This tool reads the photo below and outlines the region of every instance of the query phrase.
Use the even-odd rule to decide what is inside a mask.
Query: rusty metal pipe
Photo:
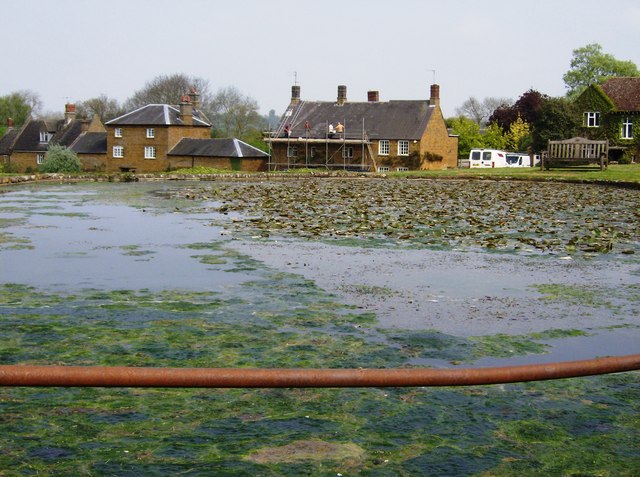
[[[0,365],[0,386],[116,387],[173,387],[196,388],[272,388],[369,387],[450,386],[482,385],[557,379],[640,370],[640,354],[631,355],[576,361],[514,366],[478,368],[445,369],[419,368],[397,369],[313,369],[309,368],[289,369],[174,368],[109,367]]]

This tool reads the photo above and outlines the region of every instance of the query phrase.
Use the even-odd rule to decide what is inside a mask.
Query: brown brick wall
[[[226,170],[233,170],[249,172],[267,171],[267,158],[240,158],[210,157],[173,156],[172,156],[169,159],[171,169],[189,168],[196,167],[205,167]]]
[[[206,127],[166,126],[148,126],[154,128],[154,138],[146,138],[147,126],[122,126],[122,138],[115,138],[115,132],[116,126],[107,126],[107,172],[117,172],[124,168],[134,170],[138,172],[161,172],[169,169],[170,163],[166,154],[183,138],[210,138],[210,129]],[[146,146],[156,146],[156,159],[145,159],[144,155]],[[124,146],[124,158],[113,158],[113,146]]]
[[[422,138],[420,142],[420,153],[423,158],[419,169],[437,169],[456,168],[458,163],[458,138],[449,136],[445,121],[439,106],[436,106]],[[443,161],[430,161],[425,157],[428,153],[442,156]]]
[[[38,168],[37,160],[37,156],[38,152],[13,152],[10,157],[11,170],[16,172],[23,173],[28,170],[33,172],[37,172]],[[44,150],[42,153],[44,154]]]

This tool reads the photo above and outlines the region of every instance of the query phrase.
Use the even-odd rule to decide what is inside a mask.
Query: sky
[[[15,0],[1,2],[0,96],[24,89],[39,94],[45,112],[62,112],[66,102],[76,102],[103,95],[123,102],[156,76],[180,73],[208,80],[211,92],[231,86],[257,101],[261,112],[281,114],[289,103],[293,82],[300,84],[302,100],[335,101],[338,85],[347,85],[347,100],[366,101],[369,89],[379,91],[381,101],[404,99],[428,99],[433,80],[440,85],[441,106],[446,117],[452,116],[467,98],[505,97],[515,100],[530,88],[555,97],[567,93],[562,77],[569,69],[573,50],[595,42],[618,60],[630,60],[640,67],[640,0],[535,0],[453,0],[359,0],[325,1],[241,0],[227,1],[205,0]]]

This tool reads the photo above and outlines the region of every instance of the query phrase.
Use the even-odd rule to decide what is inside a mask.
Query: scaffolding
[[[304,127],[304,135],[292,137],[289,131],[301,127],[297,121],[298,115],[302,108],[297,108],[296,112],[288,115],[289,110],[277,130],[265,134],[265,141],[269,146],[269,155],[268,170],[272,171],[305,168],[321,168],[329,170],[341,169],[345,170],[366,172],[372,170],[377,170],[376,159],[369,136],[365,128],[365,121],[362,117],[361,127],[357,129],[348,128],[345,120],[341,123],[343,127],[342,132],[330,131],[330,121],[325,121],[324,128],[324,137],[314,137],[309,127]],[[360,149],[360,155],[355,153],[356,149]]]

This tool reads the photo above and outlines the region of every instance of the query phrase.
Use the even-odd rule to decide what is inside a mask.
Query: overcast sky
[[[573,50],[595,42],[619,60],[630,60],[640,67],[640,0],[534,0],[456,0],[365,0],[319,1],[243,0],[225,1],[203,0],[14,0],[1,3],[0,95],[26,89],[38,93],[46,111],[62,111],[65,102],[85,100],[103,94],[122,102],[158,75],[181,73],[208,79],[212,93],[221,87],[234,86],[257,101],[263,114],[274,108],[279,115],[288,104],[295,71],[303,100],[335,100],[339,83],[347,86],[347,100],[366,101],[367,90],[379,90],[380,100],[428,98],[432,80],[441,85],[441,102],[445,115],[450,117],[467,98],[504,97],[515,99],[531,88],[554,97],[566,94],[562,76],[569,68]]]

